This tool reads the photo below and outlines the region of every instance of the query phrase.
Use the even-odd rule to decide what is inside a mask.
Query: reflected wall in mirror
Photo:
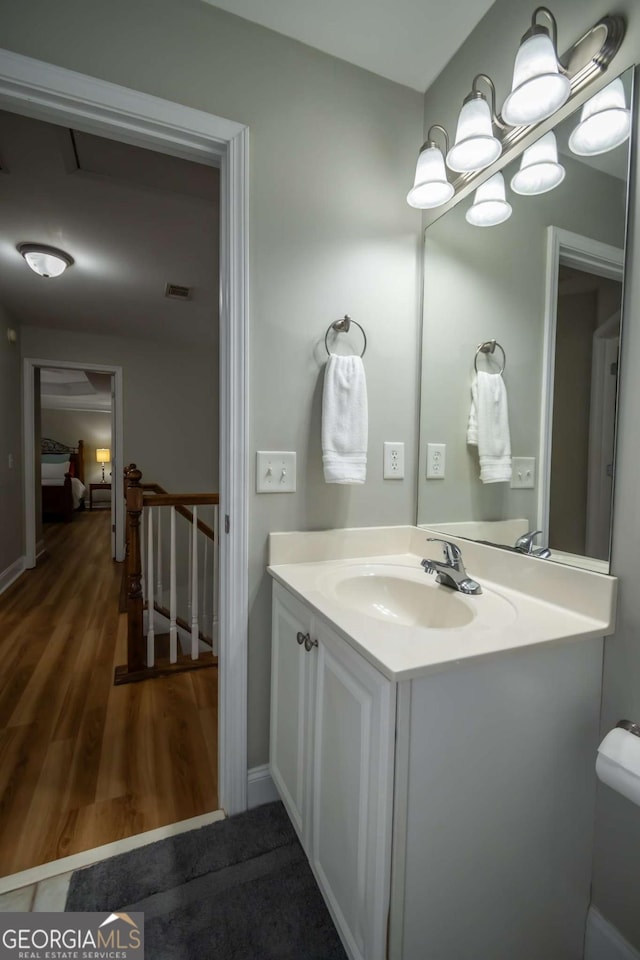
[[[473,227],[465,218],[472,200],[467,197],[426,229],[425,244],[420,446],[417,521],[451,533],[511,546],[526,531],[543,530],[534,546],[550,546],[552,559],[608,571],[618,363],[628,188],[628,140],[605,154],[581,158],[571,152],[567,143],[581,116],[578,111],[554,129],[565,179],[547,193],[523,197],[509,188],[522,163],[519,157],[502,171],[513,215],[505,222],[491,227]],[[503,379],[506,387],[513,471],[511,482],[481,482],[478,449],[466,442],[477,345],[495,339],[507,355]],[[446,444],[444,473],[427,480],[428,444]],[[497,351],[478,355],[477,368],[497,375],[503,356]],[[633,70],[622,76],[630,106]]]

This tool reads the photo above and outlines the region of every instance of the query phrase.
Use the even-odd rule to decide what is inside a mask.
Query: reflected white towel
[[[364,483],[366,478],[368,426],[368,414],[366,381],[363,363],[359,356],[339,356],[331,354],[326,365],[324,381],[322,413],[322,441],[324,476],[325,482],[347,484]]]
[[[501,375],[478,371],[472,383],[471,392],[472,397],[467,432],[467,444],[478,446],[478,453],[480,464],[480,478],[483,483],[508,482],[511,480],[511,449],[506,388]]]

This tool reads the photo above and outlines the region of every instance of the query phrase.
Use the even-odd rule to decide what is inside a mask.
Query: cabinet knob
[[[305,640],[305,650],[309,653],[313,647],[318,647],[318,639],[311,639],[308,633]]]
[[[296,636],[297,641],[299,645],[305,644],[310,642],[310,633],[304,634],[302,632],[298,632]]]

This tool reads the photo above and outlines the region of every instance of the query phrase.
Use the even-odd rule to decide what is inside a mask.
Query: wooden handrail
[[[217,658],[209,657],[204,660],[195,660],[186,656],[178,658],[180,662],[153,667],[146,667],[146,643],[144,635],[144,602],[141,585],[142,571],[141,540],[141,525],[144,506],[172,506],[193,525],[193,513],[184,505],[216,505],[220,502],[218,493],[192,494],[169,494],[158,484],[142,483],[142,474],[135,464],[130,464],[123,472],[124,491],[127,517],[125,564],[126,568],[127,592],[126,604],[128,624],[127,635],[127,664],[116,668],[115,680],[117,684],[159,676],[184,669],[195,669],[217,663]],[[214,531],[198,519],[197,528],[211,540],[215,540]],[[180,626],[189,630],[189,624],[181,620]]]
[[[144,496],[144,506],[175,506],[178,513],[193,524],[193,513],[185,507],[186,502],[192,505],[219,505],[219,494],[192,494],[176,495],[170,494],[160,485],[156,483],[144,483],[140,485],[145,492],[151,491],[153,496]],[[211,540],[215,540],[214,530],[199,519],[198,524],[198,529]]]

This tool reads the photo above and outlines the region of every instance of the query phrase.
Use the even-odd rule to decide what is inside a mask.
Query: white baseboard
[[[616,928],[607,921],[594,907],[590,907],[587,919],[585,945],[584,960],[640,960],[640,953],[626,941]]]
[[[11,586],[25,570],[25,557],[23,556],[18,559],[1,573],[0,574],[0,595]]]
[[[36,564],[40,559],[46,552],[45,546],[44,539],[42,539],[36,542]]]
[[[269,766],[266,764],[259,766],[250,768],[248,772],[248,780],[247,799],[248,807],[251,808],[280,799],[272,779],[269,770]]]

